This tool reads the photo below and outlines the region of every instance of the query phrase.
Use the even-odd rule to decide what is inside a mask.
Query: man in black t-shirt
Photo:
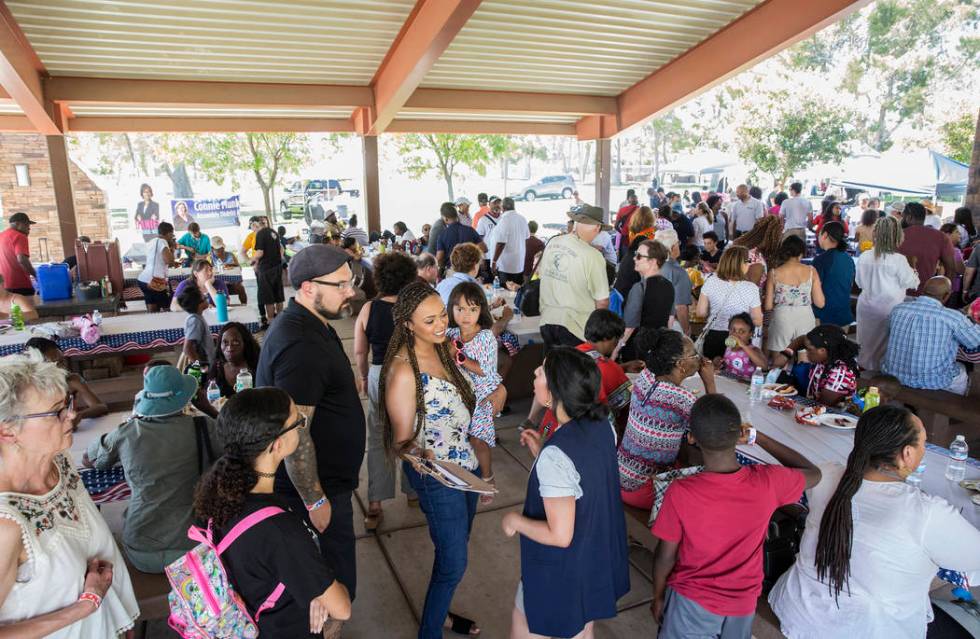
[[[265,226],[256,232],[254,249],[252,254],[253,266],[256,273],[258,305],[264,306],[269,323],[281,312],[284,299],[284,292],[282,280],[283,251],[278,233],[269,227]]]

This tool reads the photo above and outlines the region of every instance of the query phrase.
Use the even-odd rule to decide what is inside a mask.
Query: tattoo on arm
[[[323,497],[324,493],[318,479],[316,451],[308,429],[298,429],[299,437],[299,443],[295,451],[285,459],[287,474],[306,505],[313,504]]]

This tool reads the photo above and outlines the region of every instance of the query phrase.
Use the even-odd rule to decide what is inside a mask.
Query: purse
[[[153,276],[147,285],[150,290],[157,292],[162,292],[168,290],[169,286],[168,278],[164,277],[157,277]],[[158,248],[160,239],[154,240],[153,249],[153,267],[147,266],[152,274],[155,268],[159,253]]]
[[[694,343],[694,347],[695,351],[699,356],[704,357],[703,349],[705,340],[714,322],[717,318],[721,311],[726,305],[734,291],[734,286],[728,293],[721,304],[711,312],[700,334]]]

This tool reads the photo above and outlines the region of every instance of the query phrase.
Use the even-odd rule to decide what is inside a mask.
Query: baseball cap
[[[306,247],[299,251],[290,261],[288,271],[290,282],[294,288],[298,289],[302,283],[324,275],[332,273],[340,268],[349,261],[350,257],[348,253],[336,246],[325,244],[315,244]]]
[[[219,236],[211,236],[211,242],[212,248],[217,249],[221,249],[226,248],[223,239]]]
[[[897,201],[892,203],[889,208],[893,211],[901,213],[904,212],[905,206],[905,202]]]
[[[470,205],[471,201],[467,198],[463,196],[460,196],[455,199],[454,203],[456,206],[463,205]]]
[[[567,214],[569,218],[576,222],[592,225],[600,225],[603,230],[611,230],[613,227],[603,221],[604,215],[604,211],[602,208],[586,204],[572,207]]]
[[[12,214],[8,220],[8,224],[19,223],[26,223],[32,225],[37,223],[29,218],[27,214],[22,212],[17,212]]]

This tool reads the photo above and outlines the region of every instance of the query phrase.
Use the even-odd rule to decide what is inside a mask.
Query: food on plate
[[[827,413],[817,417],[817,422],[822,425],[837,429],[853,430],[857,426],[858,418],[848,414]]]
[[[763,391],[780,396],[787,396],[785,397],[793,396],[797,394],[795,387],[789,384],[770,383],[763,386]]]
[[[791,410],[796,406],[792,399],[782,395],[776,395],[768,402],[768,406],[780,410]]]
[[[819,424],[818,418],[826,413],[826,407],[822,406],[812,406],[808,407],[805,407],[796,413],[795,418],[798,423],[806,425],[815,426]]]

